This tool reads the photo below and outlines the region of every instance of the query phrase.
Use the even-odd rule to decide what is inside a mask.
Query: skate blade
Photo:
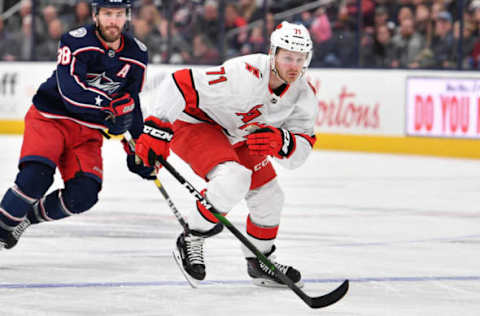
[[[257,286],[273,288],[288,288],[288,286],[269,279],[261,278],[254,278],[256,279],[252,279],[253,284],[257,285]],[[301,280],[294,284],[298,287],[301,288],[303,288],[304,284],[302,280]]]
[[[173,257],[177,265],[187,281],[189,283],[192,288],[197,288],[199,284],[199,280],[197,280],[190,276],[185,270],[183,266],[182,260],[180,255],[177,249],[175,248],[172,252]]]

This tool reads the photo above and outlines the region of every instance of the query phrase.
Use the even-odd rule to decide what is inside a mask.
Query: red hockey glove
[[[135,103],[134,101],[128,92],[113,95],[113,98],[108,106],[100,109],[108,115],[105,120],[105,124],[108,128],[109,133],[115,135],[119,135],[123,133],[129,129],[133,121],[133,111],[135,107]]]
[[[102,112],[103,111],[114,117],[122,116],[129,113],[133,111],[135,107],[135,103],[131,95],[127,92],[118,93],[113,95],[113,99],[110,102],[109,106],[102,108]]]
[[[254,155],[264,156],[268,155],[276,157],[281,159],[286,157],[287,159],[292,154],[296,146],[295,136],[287,130],[270,126],[266,126],[256,130],[247,136],[247,145],[250,151]]]
[[[136,145],[136,153],[142,160],[146,166],[156,166],[157,157],[160,156],[166,160],[169,155],[170,142],[173,136],[172,124],[161,120],[153,116],[148,116],[145,120],[143,132],[138,139]]]

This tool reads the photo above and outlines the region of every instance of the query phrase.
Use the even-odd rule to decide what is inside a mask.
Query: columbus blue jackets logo
[[[69,33],[72,37],[79,38],[84,37],[87,33],[87,29],[85,27],[81,27],[81,28],[76,29],[69,32]]]
[[[116,92],[119,88],[121,84],[120,82],[116,82],[111,79],[105,75],[105,72],[104,72],[100,74],[91,73],[87,73],[87,81],[90,86],[97,88],[109,94],[110,95]]]

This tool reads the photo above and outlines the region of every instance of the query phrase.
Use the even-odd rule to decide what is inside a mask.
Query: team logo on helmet
[[[87,33],[87,31],[85,27],[80,27],[80,28],[73,30],[69,32],[70,35],[76,38],[80,38],[85,36]]]

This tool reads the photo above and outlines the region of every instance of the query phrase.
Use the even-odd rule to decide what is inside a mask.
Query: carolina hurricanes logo
[[[236,115],[241,117],[242,122],[247,123],[258,117],[262,115],[262,114],[259,110],[263,105],[264,104],[259,104],[257,105],[256,105],[247,112],[243,113],[244,112],[237,112],[235,113]],[[238,128],[242,129],[246,128],[249,124],[245,124],[241,126]]]
[[[120,82],[116,82],[111,79],[105,75],[105,72],[104,72],[100,74],[91,73],[87,73],[87,82],[89,85],[99,89],[111,95],[112,94],[116,92],[119,88],[121,84]]]

